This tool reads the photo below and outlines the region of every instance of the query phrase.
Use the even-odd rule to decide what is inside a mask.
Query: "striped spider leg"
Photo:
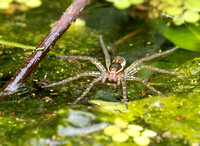
[[[69,82],[73,80],[76,80],[80,78],[80,77],[87,76],[92,76],[96,77],[88,86],[81,96],[79,97],[73,102],[74,104],[78,102],[84,98],[84,97],[89,91],[95,83],[101,80],[104,84],[107,74],[107,70],[96,58],[94,58],[86,56],[56,56],[57,58],[64,59],[72,59],[83,60],[87,60],[89,61],[97,67],[100,71],[89,71],[82,73],[79,74],[73,77],[68,78],[58,82],[53,83],[48,85],[42,86],[42,88],[45,88],[54,86]],[[104,42],[103,44],[102,36],[99,36],[103,51],[105,56],[106,64],[107,68],[110,66],[110,57],[107,51]]]
[[[95,58],[90,57],[86,56],[57,56],[58,58],[65,59],[71,59],[84,60],[88,60],[96,66],[100,71],[89,71],[82,73],[79,74],[73,77],[68,78],[58,82],[43,86],[42,87],[42,88],[51,87],[57,85],[58,85],[69,82],[73,80],[76,80],[80,78],[80,77],[87,76],[92,76],[96,77],[89,85],[80,97],[79,97],[73,102],[74,104],[78,102],[82,99],[84,98],[84,97],[89,91],[95,83],[103,79],[103,75],[105,74],[106,70],[102,64]]]
[[[146,81],[145,80],[135,76],[133,75],[136,73],[140,70],[146,68],[150,70],[156,71],[161,73],[165,73],[175,75],[184,75],[184,73],[181,73],[173,72],[165,70],[151,66],[145,65],[140,65],[139,67],[139,64],[145,61],[147,61],[161,56],[172,52],[176,50],[177,49],[179,48],[177,47],[175,47],[171,49],[163,52],[159,53],[146,57],[140,59],[134,62],[128,67],[124,70],[125,77],[124,77],[125,79],[123,80],[132,80],[141,82],[143,84],[151,90],[161,95],[162,96],[168,96],[166,95],[165,95],[159,91],[157,90],[153,87]],[[124,86],[126,85],[122,85]],[[124,88],[126,87],[122,87]],[[126,98],[125,96],[124,98]]]

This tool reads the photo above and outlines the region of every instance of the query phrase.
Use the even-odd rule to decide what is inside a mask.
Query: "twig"
[[[115,42],[114,45],[116,46],[123,42],[136,35],[142,31],[144,29],[138,29],[124,36]]]
[[[55,44],[58,40],[65,32],[70,26],[77,18],[78,17],[80,12],[81,12],[88,2],[90,0],[75,0],[66,10],[61,17],[53,27],[44,39],[38,46],[35,50],[29,57],[22,65],[20,68],[14,75],[4,86],[1,93],[0,94],[0,100],[3,100],[7,94],[8,95],[17,92],[19,88],[20,87],[25,83],[30,75],[42,60]]]

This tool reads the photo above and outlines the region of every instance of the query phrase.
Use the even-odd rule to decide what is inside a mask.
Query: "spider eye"
[[[114,58],[112,62],[113,63],[117,63],[122,64],[127,61],[122,57],[118,56]]]

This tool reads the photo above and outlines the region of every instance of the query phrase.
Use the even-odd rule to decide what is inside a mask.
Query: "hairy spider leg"
[[[104,53],[105,57],[106,65],[108,71],[109,69],[109,67],[111,63],[110,56],[108,52],[102,37],[102,35],[99,35],[100,43]]]
[[[149,83],[142,79],[138,77],[132,76],[127,76],[127,78],[126,76],[127,80],[133,80],[138,81],[145,85],[146,86],[151,90],[161,95],[162,96],[168,97],[166,96],[168,95],[165,95],[159,91],[157,90],[149,84]]]
[[[138,67],[134,69],[133,68],[130,72],[129,70],[129,75],[132,74],[133,74],[139,71],[140,70],[144,69],[145,68],[149,69],[150,70],[156,71],[161,73],[165,73],[175,75],[184,75],[184,73],[181,73],[173,72],[165,70],[151,66],[145,65],[143,65]]]
[[[96,78],[91,82],[90,83],[89,85],[80,97],[79,97],[72,103],[75,104],[84,98],[84,97],[89,91],[93,86],[95,83],[101,80],[102,80],[103,76],[100,76]]]
[[[128,110],[128,103],[126,102],[128,102],[127,98],[126,87],[126,79],[123,77],[121,77],[122,89],[122,93],[125,105]]]
[[[95,58],[90,57],[86,56],[57,56],[58,58],[65,59],[71,59],[84,60],[88,60],[98,68],[101,72],[105,72],[106,70],[104,66]]]
[[[94,77],[99,76],[102,74],[100,72],[94,71],[89,71],[87,72],[81,73],[73,77],[68,78],[61,81],[50,84],[49,85],[41,86],[43,88],[51,87],[57,85],[64,84],[62,83],[70,82],[70,81],[79,79],[80,77],[87,76],[96,76]]]
[[[159,53],[146,57],[140,59],[134,62],[128,67],[125,69],[126,74],[127,73],[131,71],[131,70],[135,68],[136,64],[137,66],[138,64],[143,62],[146,61],[156,58],[161,56],[172,52],[176,50],[177,49],[179,48],[177,46],[169,50]]]

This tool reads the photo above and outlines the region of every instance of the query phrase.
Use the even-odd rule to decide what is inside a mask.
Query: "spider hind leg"
[[[122,89],[122,93],[124,101],[124,103],[127,109],[128,109],[128,102],[126,90],[126,80],[123,76],[121,79]]]
[[[136,70],[132,70],[128,73],[130,74],[138,72],[138,71],[146,68],[147,69],[159,72],[160,73],[165,73],[173,75],[185,75],[185,73],[180,73],[169,71],[162,69],[147,65],[142,65],[138,67],[137,68]]]
[[[93,86],[95,83],[101,80],[102,80],[103,76],[102,76],[95,78],[89,85],[80,97],[79,97],[72,103],[75,104],[82,100],[89,91]]]
[[[151,90],[162,96],[168,97],[168,96],[157,90],[149,84],[149,83],[142,79],[138,77],[130,76],[129,77],[128,75],[127,80],[133,80],[141,82],[143,84]]]

